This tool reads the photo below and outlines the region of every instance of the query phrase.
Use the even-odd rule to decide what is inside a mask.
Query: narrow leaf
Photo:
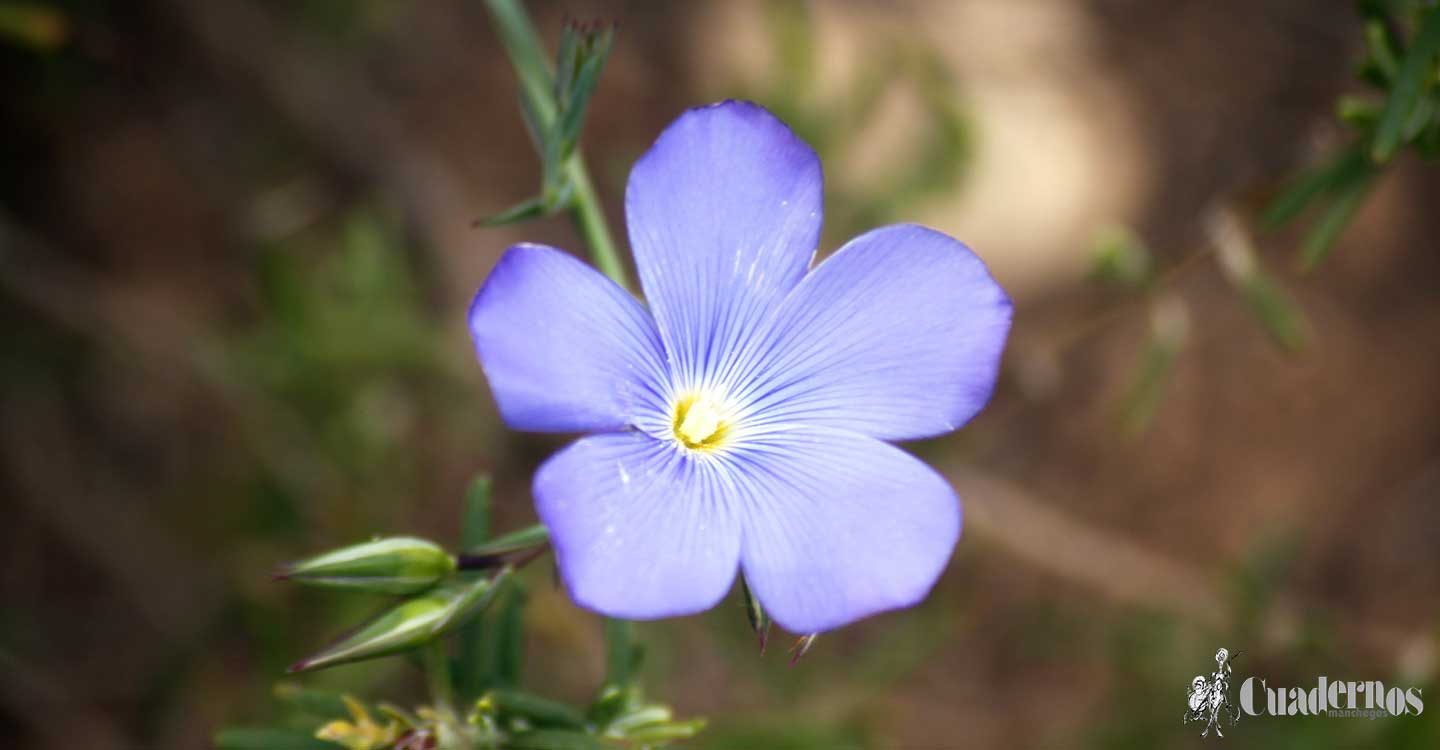
[[[1324,213],[1311,229],[1302,246],[1302,265],[1305,270],[1312,270],[1328,257],[1339,236],[1348,225],[1369,194],[1374,182],[1372,174],[1345,186],[1335,197]]]
[[[1144,286],[1151,278],[1154,263],[1150,251],[1140,239],[1125,226],[1108,226],[1097,232],[1092,244],[1092,264],[1091,277],[1103,283],[1126,289],[1136,289]]]
[[[562,103],[568,98],[579,63],[581,44],[581,32],[576,21],[567,21],[563,23],[557,55],[554,89],[555,100]]]
[[[1167,298],[1158,303],[1152,313],[1151,333],[1140,363],[1123,399],[1120,414],[1122,431],[1129,437],[1138,437],[1148,429],[1167,392],[1175,364],[1187,338],[1188,316],[1182,302]]]
[[[459,629],[456,663],[452,671],[456,680],[456,687],[462,696],[472,699],[486,688],[487,672],[485,650],[485,631],[487,624],[484,618],[477,617]],[[461,549],[477,547],[485,543],[489,537],[492,481],[488,475],[478,475],[467,490],[461,529]]]
[[[292,682],[281,682],[274,687],[273,693],[277,700],[289,705],[302,713],[319,718],[331,718],[348,714],[348,709],[344,695],[338,692],[306,688]]]
[[[524,627],[524,612],[526,593],[517,580],[499,599],[495,615],[486,632],[489,663],[490,685],[514,687],[520,684],[523,668],[525,648]]]
[[[561,113],[557,127],[557,137],[561,145],[560,155],[563,160],[575,151],[588,105],[597,86],[612,45],[613,30],[607,29],[597,33],[594,43],[590,45],[576,72],[573,88],[569,91],[566,99],[561,100]]]
[[[316,739],[311,733],[297,730],[274,728],[236,728],[220,729],[213,738],[215,750],[325,750],[331,748],[342,748],[340,744]]]
[[[673,712],[669,707],[661,705],[646,705],[630,711],[612,720],[606,727],[606,734],[618,737],[629,736],[631,732],[645,726],[668,722],[673,719]]]
[[[1352,96],[1342,96],[1338,101],[1336,107],[1336,115],[1343,122],[1352,127],[1362,131],[1371,131],[1379,121],[1382,112],[1381,105],[1369,99]]]
[[[481,546],[489,539],[491,498],[493,481],[488,474],[481,474],[473,479],[465,495],[465,505],[461,529],[460,549],[469,549]]]
[[[538,727],[581,729],[585,728],[585,716],[575,707],[565,703],[529,693],[511,689],[496,689],[489,692],[479,701],[480,711],[494,710],[501,718],[519,717]]]
[[[1398,47],[1390,34],[1388,21],[1380,18],[1372,18],[1365,24],[1365,35],[1370,56],[1369,58],[1384,81],[1393,81],[1399,65],[1396,56],[1396,51]]]
[[[694,738],[707,724],[706,719],[694,719],[685,721],[653,724],[635,728],[626,734],[626,739],[633,742],[646,743],[659,743]]]
[[[533,197],[515,205],[499,213],[479,221],[476,226],[492,227],[541,218],[551,212],[548,202],[543,195]]]
[[[1403,143],[1404,130],[1431,81],[1435,60],[1440,53],[1440,9],[1430,8],[1423,16],[1420,27],[1404,58],[1396,77],[1374,138],[1371,155],[1376,162],[1384,162],[1393,157]]]
[[[548,530],[540,523],[465,549],[459,560],[462,569],[476,569],[498,564],[518,553],[536,549],[548,543]]]
[[[1440,117],[1435,117],[1418,135],[1415,142],[1415,147],[1418,154],[1424,159],[1430,160],[1440,156]]]
[[[581,732],[550,729],[542,729],[514,735],[508,740],[505,746],[513,750],[600,750],[606,746],[595,736]]]
[[[1304,348],[1308,339],[1306,319],[1302,311],[1279,284],[1262,271],[1257,271],[1246,280],[1243,288],[1244,298],[1249,308],[1271,340],[1282,349],[1288,352],[1295,352]]]
[[[1265,209],[1262,215],[1262,224],[1268,229],[1274,229],[1298,216],[1320,195],[1350,183],[1365,175],[1370,169],[1364,152],[1358,146],[1345,149],[1329,162],[1306,172],[1291,182]]]
[[[638,700],[633,687],[624,687],[612,684],[605,684],[587,711],[587,718],[595,725],[604,727],[609,725],[628,710]]]

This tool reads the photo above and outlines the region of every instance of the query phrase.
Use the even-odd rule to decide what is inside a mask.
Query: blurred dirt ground
[[[824,145],[830,201],[826,251],[866,218],[923,220],[972,244],[1018,300],[1016,324],[995,402],[962,433],[915,449],[950,475],[966,499],[967,528],[953,565],[927,604],[824,637],[799,669],[755,656],[738,604],[700,618],[646,625],[653,693],[715,723],[703,747],[1189,747],[1194,733],[1179,725],[1185,686],[1221,644],[1248,652],[1243,670],[1305,685],[1318,673],[1434,685],[1436,604],[1440,597],[1440,255],[1436,248],[1440,170],[1409,160],[1390,172],[1318,272],[1296,272],[1297,233],[1254,233],[1258,255],[1305,311],[1308,346],[1288,354],[1270,342],[1223,272],[1205,228],[1220,213],[1249,220],[1283,180],[1344,136],[1331,122],[1335,96],[1349,90],[1363,32],[1346,2],[820,2],[805,14],[775,3],[532,3],[536,24],[552,41],[564,15],[616,19],[622,26],[582,142],[617,232],[627,166],[682,109],[732,95],[750,96],[820,132],[868,73],[916,54],[940,67],[883,86],[867,123]],[[203,748],[216,724],[265,717],[268,687],[285,665],[357,616],[353,604],[268,583],[273,564],[384,530],[453,537],[462,489],[477,470],[496,473],[501,528],[531,520],[527,483],[535,464],[563,441],[512,434],[499,424],[463,326],[464,307],[506,244],[523,239],[580,249],[562,219],[481,231],[471,221],[529,196],[540,178],[517,108],[511,70],[476,2],[59,2],[70,33],[54,50],[0,44],[0,327],[0,478],[7,518],[0,532],[0,735],[17,748]],[[1149,298],[1090,280],[1094,233],[1117,223],[1141,236],[1187,321],[1188,339],[1147,430],[1126,432],[1121,413],[1151,326]],[[575,609],[536,572],[529,682],[566,698],[590,691],[603,669],[597,620]],[[937,91],[964,116],[951,147],[955,174],[886,206],[895,165],[923,138]],[[1356,747],[1386,740],[1274,721],[1251,737]],[[401,663],[347,675],[395,699],[419,692]]]

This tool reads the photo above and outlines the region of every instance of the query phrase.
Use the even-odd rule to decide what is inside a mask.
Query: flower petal
[[[756,424],[800,422],[845,429],[885,440],[906,440],[938,435],[960,427],[982,409],[992,394],[1011,319],[1012,304],[978,257],[963,244],[939,232],[915,225],[896,225],[873,230],[854,239],[817,267],[786,299],[777,313],[770,336],[758,337],[743,359],[753,363],[754,376],[738,377],[737,397]]]
[[[496,266],[470,307],[469,322],[476,349],[505,423],[517,430],[567,432],[622,429],[640,418],[639,414],[664,413],[663,349],[652,320],[639,302],[610,280],[571,255],[550,247],[525,244],[510,248]]]
[[[959,500],[945,480],[920,461],[895,446],[859,434],[822,428],[797,427],[750,439],[735,451],[735,463],[752,483],[744,513],[741,557],[744,576],[766,612],[788,631],[805,634],[829,630],[879,612],[911,606],[923,600],[945,567],[960,533]]]
[[[728,101],[686,112],[667,128],[631,171],[626,193],[627,224],[643,289],[671,357],[678,387],[693,388],[722,372],[744,338],[804,276],[818,243],[822,213],[822,174],[817,154],[768,111],[749,102]]]
[[[740,531],[735,509],[737,490],[717,462],[698,460],[674,445],[639,433],[617,433],[585,437],[546,461],[533,480],[537,512],[550,533],[561,575],[573,599],[582,606],[610,616],[641,620],[695,613],[710,608],[726,594],[735,577],[739,561]]]

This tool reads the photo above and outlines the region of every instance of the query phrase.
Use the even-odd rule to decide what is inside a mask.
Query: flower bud
[[[291,565],[276,574],[277,579],[294,581],[315,587],[389,594],[411,594],[430,588],[455,571],[455,560],[434,542],[412,537],[393,537],[370,541],[335,550]]]
[[[291,666],[289,672],[306,671],[398,653],[418,647],[462,624],[490,604],[512,573],[508,567],[492,578],[469,581],[457,581],[441,585],[423,595],[405,601],[386,611],[329,649]]]

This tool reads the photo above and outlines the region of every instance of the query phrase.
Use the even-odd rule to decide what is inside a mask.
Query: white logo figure
[[[1206,721],[1206,727],[1201,736],[1207,736],[1212,727],[1218,736],[1224,737],[1220,727],[1222,720],[1227,719],[1233,725],[1238,721],[1239,710],[1229,699],[1230,678],[1233,671],[1231,665],[1232,658],[1227,649],[1221,647],[1216,653],[1217,670],[1207,679],[1204,675],[1196,675],[1187,691],[1188,708],[1183,717],[1183,722]],[[1233,658],[1240,657],[1238,652]]]

